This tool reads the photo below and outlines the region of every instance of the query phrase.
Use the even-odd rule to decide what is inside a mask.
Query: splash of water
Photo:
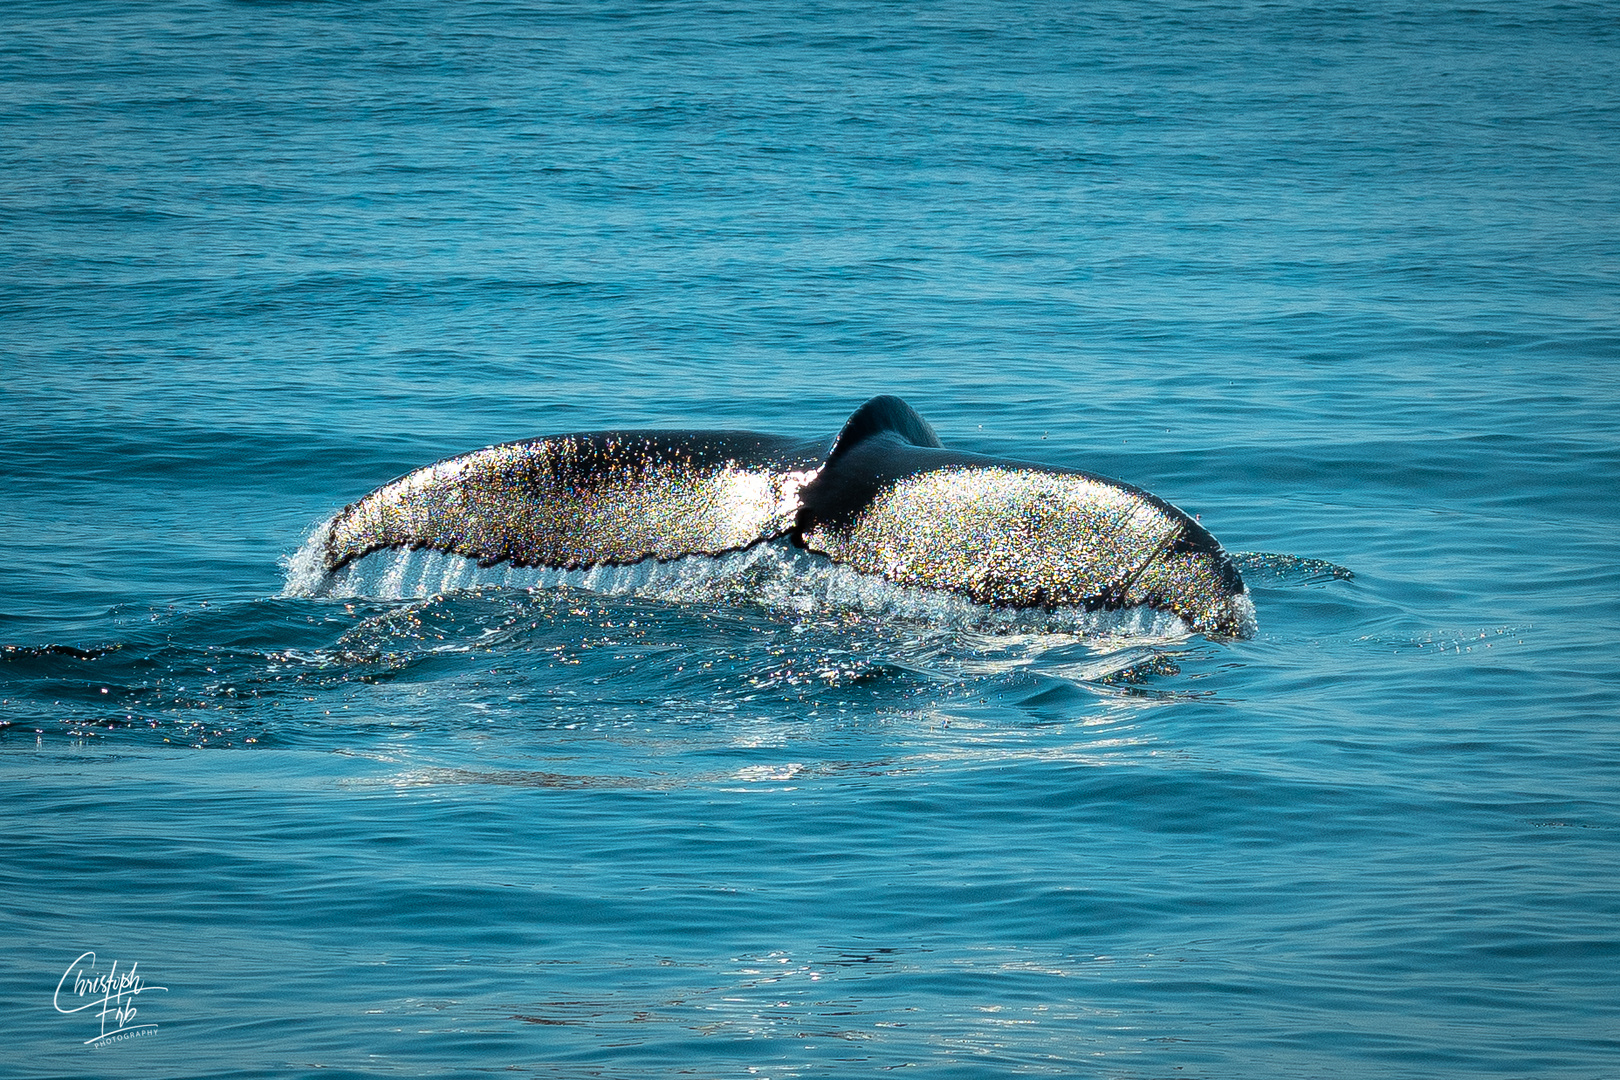
[[[321,526],[316,528],[297,553],[287,559],[283,596],[405,600],[494,587],[532,590],[570,588],[611,596],[630,596],[672,603],[726,603],[755,605],[777,613],[810,618],[854,614],[992,633],[1065,633],[1085,636],[1173,641],[1190,636],[1188,625],[1174,615],[1145,608],[1092,612],[1074,609],[1022,610],[991,608],[950,593],[906,587],[832,563],[778,540],[717,557],[691,556],[666,562],[646,560],[630,565],[573,570],[478,565],[474,560],[425,550],[379,551],[329,574],[322,563]]]

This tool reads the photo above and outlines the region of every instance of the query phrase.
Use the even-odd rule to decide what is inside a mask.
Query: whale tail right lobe
[[[944,448],[926,423],[898,398],[880,398],[868,403],[841,432],[826,467],[801,491],[794,541],[837,562],[902,585],[955,592],[981,603],[1005,607],[1078,607],[1089,610],[1115,610],[1143,606],[1172,612],[1200,631],[1241,637],[1253,633],[1253,609],[1235,564],[1211,534],[1187,514],[1138,487],[1083,471],[1002,459]]]

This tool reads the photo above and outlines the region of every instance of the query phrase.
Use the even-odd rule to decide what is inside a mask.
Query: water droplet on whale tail
[[[494,446],[435,463],[391,481],[340,511],[313,543],[328,576],[374,550],[423,549],[471,558],[482,565],[571,570],[726,554],[786,535],[800,548],[903,587],[945,591],[993,607],[1109,611],[1143,607],[1174,614],[1197,632],[1244,637],[1254,632],[1254,612],[1237,567],[1206,529],[1178,509],[1137,487],[1087,472],[948,450],[920,414],[898,398],[883,395],[862,405],[834,438],[797,439],[746,431],[634,431],[561,435]]]

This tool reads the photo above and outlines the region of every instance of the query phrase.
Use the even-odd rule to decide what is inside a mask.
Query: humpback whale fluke
[[[834,438],[799,439],[746,431],[628,431],[560,435],[492,446],[421,468],[380,487],[334,516],[323,539],[323,562],[328,574],[381,548],[427,549],[473,558],[481,564],[574,569],[731,552],[780,537],[828,559],[902,585],[949,591],[992,606],[1115,610],[1143,606],[1172,613],[1200,632],[1243,637],[1253,631],[1252,612],[1237,566],[1210,533],[1183,512],[1138,487],[1078,470],[999,459],[945,448],[927,421],[897,397],[882,396],[863,404]]]

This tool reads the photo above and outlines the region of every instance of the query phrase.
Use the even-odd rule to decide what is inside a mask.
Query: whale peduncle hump
[[[901,399],[884,395],[862,405],[834,438],[799,439],[746,431],[634,431],[570,434],[496,445],[426,466],[380,487],[338,513],[326,529],[323,557],[328,573],[381,548],[425,548],[495,564],[570,569],[725,553],[781,537],[844,566],[906,586],[948,591],[994,606],[1117,610],[1142,606],[1175,614],[1198,632],[1229,636],[1252,634],[1252,613],[1238,569],[1213,536],[1185,513],[1138,487],[1083,471],[995,458],[945,448],[929,424]]]

